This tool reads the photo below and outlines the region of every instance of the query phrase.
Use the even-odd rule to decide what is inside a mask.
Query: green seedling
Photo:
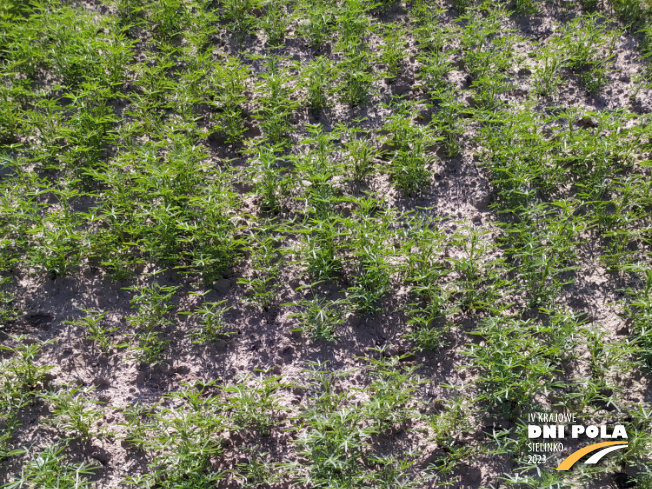
[[[514,8],[515,12],[522,14],[527,14],[531,15],[536,14],[538,10],[536,2],[533,0],[514,0]]]
[[[270,55],[266,60],[266,71],[260,74],[261,81],[257,86],[261,106],[256,115],[264,134],[272,144],[286,143],[290,128],[290,122],[293,111],[298,108],[299,104],[290,87],[292,77],[287,69],[281,66],[285,58]]]
[[[577,73],[582,83],[590,94],[597,94],[607,82],[607,69],[613,58],[614,43],[619,33],[607,30],[604,19],[600,14],[588,14],[577,18],[566,27],[559,41],[568,54],[567,61],[567,66]]]
[[[226,142],[236,144],[241,142],[246,129],[245,107],[248,100],[247,93],[247,79],[250,75],[249,68],[241,64],[237,59],[228,56],[214,67],[214,71],[210,77],[208,89],[214,94],[212,104],[218,112],[214,117],[215,123],[214,130],[225,137]]]
[[[307,92],[306,96],[309,107],[314,111],[319,111],[329,105],[329,98],[334,91],[333,84],[335,80],[335,67],[330,60],[325,57],[319,57],[304,65],[304,76],[302,83]]]
[[[162,361],[161,357],[165,350],[166,341],[161,338],[167,328],[173,323],[170,314],[174,307],[170,301],[179,287],[167,286],[162,286],[155,282],[144,286],[133,286],[126,289],[138,294],[130,301],[137,310],[136,315],[127,318],[128,324],[136,330],[131,335],[133,340],[131,347],[137,354],[137,358],[145,363],[156,364]]]
[[[223,305],[228,301],[226,300],[215,302],[205,302],[193,312],[185,312],[179,313],[198,317],[199,326],[190,331],[189,335],[194,344],[205,344],[216,341],[229,336],[234,333],[229,331],[226,321],[223,316],[223,314],[233,308]]]
[[[354,44],[347,49],[345,58],[338,64],[337,68],[339,69],[342,82],[339,88],[343,102],[353,107],[365,104],[369,99],[373,82],[375,78],[369,61],[369,53],[364,51],[362,46],[358,44]]]
[[[370,19],[367,13],[370,9],[370,5],[362,0],[352,0],[343,4],[337,19],[340,36],[338,43],[338,48],[343,48],[346,50],[353,46],[361,47],[366,43],[370,28]]]
[[[541,51],[537,59],[539,64],[534,71],[535,89],[538,94],[544,96],[550,96],[555,94],[563,83],[563,81],[559,73],[560,69],[565,65],[566,62],[561,51],[549,48]]]
[[[405,33],[401,26],[391,24],[386,26],[386,32],[383,38],[384,42],[380,57],[386,68],[385,78],[389,80],[394,80],[400,73],[402,68],[401,65],[406,53],[405,46]]]
[[[480,395],[478,399],[488,407],[513,420],[527,409],[532,409],[535,395],[543,389],[551,389],[555,387],[559,370],[559,359],[554,350],[541,340],[538,325],[530,321],[523,321],[496,316],[489,316],[483,323],[480,329],[472,333],[484,336],[485,346],[469,345],[465,353],[471,357],[474,365],[479,369],[478,384]]]
[[[307,39],[311,47],[319,49],[328,40],[333,30],[335,23],[335,17],[333,7],[334,2],[309,0],[305,2],[299,10],[299,15],[304,21],[299,24],[299,28],[302,36]]]
[[[230,411],[234,429],[256,428],[264,435],[268,435],[271,429],[278,423],[281,412],[285,410],[279,399],[279,391],[291,385],[283,382],[281,376],[267,376],[268,372],[257,369],[258,375],[248,375],[241,379],[237,383],[229,385],[223,388],[227,394],[226,409]]]
[[[612,5],[613,10],[620,19],[629,26],[631,26],[639,22],[644,16],[646,10],[643,3],[635,0],[615,0]]]
[[[587,12],[591,12],[595,11],[598,5],[599,1],[600,0],[580,0],[580,2],[582,6]]]
[[[444,52],[437,46],[434,51],[428,51],[420,53],[419,60],[421,65],[417,77],[422,81],[422,85],[425,91],[433,102],[439,101],[443,95],[447,92],[451,85],[447,78],[453,68],[452,64],[448,58],[448,53]]]
[[[79,308],[86,316],[73,321],[67,321],[68,324],[78,326],[86,330],[87,339],[91,341],[93,345],[99,348],[105,353],[110,353],[114,347],[120,347],[124,345],[116,345],[112,337],[114,333],[120,329],[119,327],[109,328],[104,325],[105,319],[107,312],[101,313],[97,311],[85,308]]]
[[[184,4],[181,0],[159,0],[157,3],[157,8],[153,10],[153,15],[152,20],[156,27],[155,31],[162,41],[169,42],[175,39],[183,32],[190,21],[190,13]]]
[[[366,132],[354,127],[348,130],[349,139],[345,145],[347,153],[347,166],[355,180],[362,181],[373,172],[375,159],[378,155],[378,149],[372,140],[366,137]]]
[[[247,299],[252,303],[266,310],[275,304],[280,286],[279,280],[279,276],[281,272],[282,256],[277,246],[279,239],[267,230],[263,230],[258,234],[252,236],[252,244],[248,249],[251,255],[252,271],[251,276],[238,279],[238,283],[247,286]]]
[[[282,170],[285,159],[276,153],[281,149],[278,147],[261,146],[256,149],[257,153],[251,165],[254,171],[252,176],[257,193],[262,199],[262,206],[264,210],[272,212],[277,212],[281,210],[283,200],[286,198],[290,183],[289,178],[284,175]]]
[[[132,447],[143,450],[147,445],[148,430],[155,429],[156,425],[152,417],[152,410],[137,402],[127,407],[122,411],[126,421],[122,425],[126,427],[127,433],[124,438]]]
[[[407,195],[413,195],[428,186],[431,181],[431,174],[428,167],[432,163],[432,159],[426,154],[424,145],[422,141],[415,141],[409,150],[399,150],[395,152],[391,164],[391,168],[392,178],[396,185]]]
[[[427,150],[427,145],[433,144],[437,139],[433,137],[429,129],[418,126],[410,121],[407,117],[413,117],[410,107],[405,110],[399,109],[396,114],[391,116],[383,128],[390,133],[385,144],[393,149],[390,165],[390,172],[395,183],[406,195],[412,195],[425,188],[430,182],[431,175],[428,167],[433,161]]]
[[[500,278],[504,275],[502,269],[503,259],[490,258],[486,255],[492,252],[493,244],[484,237],[488,234],[471,227],[464,227],[455,235],[453,243],[461,248],[461,255],[450,260],[454,271],[459,274],[456,283],[460,300],[459,304],[462,309],[484,309],[493,305],[502,294],[500,289],[509,284]]]
[[[104,415],[103,411],[96,408],[97,402],[90,400],[87,395],[95,388],[81,390],[79,387],[62,386],[58,391],[53,391],[40,395],[51,407],[52,416],[48,419],[61,433],[73,435],[71,437],[79,437],[84,440],[90,440],[94,438],[101,438],[104,433],[94,426]]]
[[[229,22],[229,26],[234,33],[239,43],[243,44],[245,40],[251,32],[256,24],[257,20],[254,14],[254,10],[261,7],[261,0],[225,0],[223,4],[224,10],[224,19]]]
[[[236,474],[242,482],[244,488],[256,488],[262,485],[268,485],[276,483],[282,476],[275,464],[270,462],[269,452],[262,452],[258,446],[243,449],[247,455],[247,462],[237,464]]]
[[[457,13],[457,14],[461,16],[465,14],[467,10],[472,4],[472,0],[452,0],[452,2],[451,2]]]
[[[379,302],[390,291],[392,268],[388,259],[389,252],[386,241],[389,235],[389,224],[391,217],[391,213],[383,208],[383,202],[371,197],[365,197],[355,201],[358,208],[354,211],[354,217],[346,222],[351,234],[350,245],[352,253],[355,258],[352,280],[353,284],[348,290],[348,299],[357,311],[363,314],[371,314],[380,310]]]
[[[42,349],[46,346],[55,342],[54,339],[41,342],[27,342],[27,337],[24,335],[10,337],[14,342],[18,343],[18,346],[12,347],[4,346],[0,345],[0,349],[11,352],[14,356],[11,360],[4,364],[4,370],[9,373],[12,382],[18,393],[22,393],[25,390],[30,392],[43,387],[46,381],[46,373],[53,368],[52,366],[38,365],[37,361],[41,354]]]
[[[0,328],[1,328],[14,321],[20,317],[21,311],[17,309],[12,305],[15,301],[15,296],[10,291],[4,290],[0,290]],[[2,277],[0,280],[0,287],[9,283],[10,283],[10,279],[6,277]]]
[[[417,214],[406,216],[406,228],[402,237],[403,246],[402,254],[408,257],[403,269],[404,281],[409,286],[411,300],[405,307],[410,329],[406,336],[414,342],[416,349],[436,350],[445,346],[450,327],[446,317],[455,310],[449,300],[450,293],[442,284],[443,280],[451,271],[445,262],[443,257],[445,236],[438,228],[438,222],[424,215]]]
[[[15,478],[8,484],[3,487],[8,489],[37,488],[78,489],[91,488],[93,483],[90,479],[100,467],[95,463],[87,463],[71,464],[66,462],[66,458],[62,453],[66,449],[65,445],[54,445],[44,449],[39,453],[32,456],[31,460],[24,465],[19,478]]]
[[[343,223],[332,214],[326,213],[309,220],[306,227],[299,231],[302,235],[301,253],[306,272],[313,281],[326,281],[336,279],[342,272],[342,261],[338,256],[338,247],[344,236]]]
[[[313,364],[313,369],[308,372],[310,376],[310,405],[304,409],[301,418],[305,423],[299,434],[298,442],[300,453],[307,461],[305,469],[299,469],[297,476],[300,481],[309,480],[317,484],[331,487],[345,484],[360,486],[364,478],[363,453],[370,437],[374,432],[373,427],[363,425],[363,413],[358,409],[354,409],[345,403],[352,394],[338,388],[341,380],[348,372],[334,372],[323,369],[324,364]]]
[[[364,406],[367,416],[375,422],[378,431],[385,431],[393,426],[403,424],[416,415],[416,407],[412,401],[419,385],[425,382],[414,375],[418,366],[403,367],[400,362],[408,356],[385,356],[385,348],[376,349],[380,355],[380,359],[366,358],[369,365],[369,374],[372,380],[368,388],[371,394],[371,400]]]
[[[387,489],[398,487],[403,488],[413,488],[418,487],[424,481],[419,477],[414,477],[410,470],[417,462],[417,453],[407,453],[405,458],[399,458],[395,455],[373,455],[369,457],[371,463],[376,464],[377,470],[369,476],[368,483],[372,484],[376,487]]]
[[[343,173],[343,164],[334,158],[335,147],[333,142],[341,136],[339,128],[331,132],[324,132],[322,125],[306,125],[310,136],[302,141],[307,147],[305,152],[293,158],[295,165],[294,169],[298,185],[304,188],[304,194],[301,198],[319,220],[331,214],[339,190],[335,183],[337,177]]]
[[[441,143],[444,149],[444,153],[446,157],[455,157],[461,152],[463,135],[465,130],[465,124],[462,118],[463,105],[456,97],[453,91],[440,92],[437,112],[435,113],[431,122],[431,127],[434,133],[441,138]]]
[[[335,327],[344,321],[344,317],[342,307],[342,301],[333,301],[324,299],[320,297],[315,297],[311,299],[303,299],[297,303],[291,304],[300,308],[301,312],[291,314],[287,317],[296,318],[301,326],[293,331],[301,331],[308,334],[314,340],[336,341]]]
[[[271,46],[281,45],[282,41],[284,40],[287,28],[287,14],[283,8],[284,3],[277,0],[267,0],[263,2],[263,8],[264,12],[261,18],[260,24],[268,39],[268,44]]]
[[[479,12],[470,12],[459,18],[460,22],[465,22],[464,28],[460,34],[460,42],[463,54],[461,59],[471,76],[475,79],[484,76],[491,78],[495,75],[506,72],[513,62],[513,49],[516,39],[508,32],[504,33],[501,25],[504,13],[499,10],[485,11],[483,15],[478,15]],[[499,31],[504,35],[498,36]]]
[[[132,413],[138,417],[147,416],[147,421],[144,427],[138,428],[133,433],[140,437],[142,432],[147,434],[141,446],[152,455],[149,472],[144,475],[128,477],[126,482],[137,487],[159,487],[163,489],[170,489],[182,487],[207,487],[214,486],[225,477],[225,473],[216,467],[215,461],[222,453],[220,434],[226,428],[224,416],[221,412],[222,399],[206,392],[208,387],[214,387],[214,382],[185,387],[165,396],[163,402],[153,406],[148,412]],[[136,438],[138,447],[142,438]]]

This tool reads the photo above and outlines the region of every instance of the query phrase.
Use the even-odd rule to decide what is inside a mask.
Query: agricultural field
[[[287,0],[0,0],[0,487],[13,489],[404,488],[652,488],[652,4],[639,0]],[[628,445],[595,464],[578,463],[570,470],[555,470],[573,451],[603,439],[529,439],[528,426],[537,413],[573,416],[577,425],[624,426]],[[534,442],[564,442],[562,451],[533,451]]]

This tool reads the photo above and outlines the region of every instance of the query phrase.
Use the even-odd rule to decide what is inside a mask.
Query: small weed
[[[307,91],[307,100],[308,104],[313,111],[318,111],[328,106],[329,102],[329,96],[334,92],[333,85],[335,78],[335,68],[331,61],[324,57],[319,57],[306,64],[305,63],[303,85]]]
[[[267,36],[269,45],[272,46],[276,46],[281,45],[285,37],[287,26],[287,14],[283,8],[284,2],[280,2],[279,0],[265,0],[263,3],[263,13],[260,22],[263,30]]]
[[[93,487],[93,482],[89,480],[101,466],[91,463],[70,464],[66,462],[66,458],[62,453],[67,447],[56,445],[46,448],[38,454],[34,454],[31,460],[24,465],[19,479],[15,479],[4,487],[8,489],[37,488],[78,489],[89,488]]]
[[[232,334],[228,329],[226,322],[223,316],[225,312],[229,311],[232,307],[223,306],[228,301],[226,300],[215,302],[205,302],[193,312],[180,313],[199,317],[199,327],[190,331],[189,335],[194,344],[205,344],[210,342],[217,341]]]
[[[282,376],[268,376],[266,371],[258,370],[258,375],[247,375],[238,382],[223,388],[227,394],[226,409],[231,412],[231,419],[234,429],[241,429],[254,428],[258,430],[264,435],[268,435],[271,428],[277,424],[280,413],[285,410],[279,400],[278,391],[289,386],[289,384],[282,382]]]
[[[223,471],[217,470],[215,460],[222,452],[220,433],[225,429],[224,416],[221,412],[221,398],[207,394],[206,388],[214,386],[214,382],[190,387],[186,386],[179,391],[166,395],[163,400],[169,402],[169,406],[159,404],[153,407],[149,414],[141,412],[134,413],[137,427],[143,415],[148,417],[149,421],[131,433],[136,436],[136,443],[140,446],[142,433],[146,433],[141,446],[146,450],[151,451],[152,459],[149,472],[144,475],[127,478],[125,482],[133,486],[145,488],[158,487],[162,489],[173,489],[181,487],[213,487],[226,476]]]
[[[412,401],[420,383],[425,382],[413,375],[418,366],[403,367],[400,362],[410,355],[402,356],[386,356],[384,348],[376,349],[380,355],[379,359],[367,358],[369,365],[369,374],[372,380],[368,388],[371,395],[370,401],[364,405],[368,418],[374,421],[378,430],[382,432],[396,425],[401,425],[414,418],[416,409]]]
[[[54,343],[55,339],[42,342],[27,342],[27,337],[23,335],[10,337],[14,342],[18,343],[18,346],[12,347],[0,345],[0,349],[11,352],[15,355],[11,360],[3,365],[5,371],[9,373],[11,382],[18,392],[22,393],[24,391],[30,392],[43,387],[46,380],[46,373],[54,367],[38,365],[37,362],[43,348],[48,345]]]
[[[162,286],[154,282],[145,286],[133,286],[126,289],[138,294],[130,301],[137,310],[136,315],[127,318],[128,324],[134,328],[135,332],[131,335],[134,341],[131,347],[137,354],[137,358],[143,362],[151,364],[156,364],[162,361],[161,357],[165,350],[166,341],[160,337],[172,323],[170,313],[174,307],[170,302],[179,287]]]
[[[121,424],[126,427],[127,431],[125,439],[131,446],[143,450],[147,445],[148,432],[156,426],[152,416],[152,410],[144,406],[137,402],[127,407],[122,411],[126,422]]]
[[[260,146],[256,149],[257,153],[252,161],[254,183],[257,194],[261,197],[263,209],[270,212],[277,212],[281,210],[282,202],[287,196],[290,184],[290,179],[282,174],[282,165],[285,160],[276,153],[281,149],[278,147]]]
[[[251,246],[248,248],[251,255],[252,271],[251,276],[238,279],[238,283],[242,284],[247,286],[247,300],[267,311],[271,306],[275,304],[280,284],[278,280],[281,270],[282,256],[277,246],[280,239],[267,230],[263,230],[256,234],[252,235]]]
[[[385,27],[386,31],[383,37],[384,42],[380,57],[386,68],[385,78],[389,80],[394,80],[401,71],[402,67],[401,65],[406,54],[405,45],[405,31],[398,25],[390,24]]]
[[[105,353],[110,353],[113,347],[119,347],[123,345],[115,345],[112,338],[113,334],[120,329],[119,327],[109,328],[103,324],[107,313],[84,308],[79,308],[86,316],[73,321],[69,321],[66,323],[81,327],[86,330],[87,339],[91,341],[94,346],[98,347]]]
[[[581,82],[587,89],[590,94],[597,94],[607,82],[607,68],[613,57],[613,44],[619,34],[615,31],[608,31],[605,25],[605,20],[600,14],[588,14],[577,18],[567,25],[562,34],[560,41],[564,51],[568,53],[566,64],[579,76]]]
[[[291,314],[287,317],[296,318],[301,326],[294,331],[302,331],[309,334],[311,338],[315,340],[336,341],[334,327],[344,321],[342,306],[342,301],[336,301],[326,300],[320,297],[315,297],[311,299],[304,299],[292,305],[298,306],[302,312]]]
[[[275,465],[269,461],[269,452],[262,452],[258,446],[248,448],[244,449],[247,456],[247,462],[237,464],[236,474],[242,482],[242,487],[249,488],[257,488],[263,485],[274,484],[282,477]]]
[[[104,415],[103,411],[94,407],[97,403],[88,399],[88,395],[94,388],[82,390],[78,387],[63,386],[59,390],[40,395],[51,407],[52,415],[49,420],[57,429],[63,433],[70,434],[74,437],[79,437],[85,440],[101,437],[103,433],[97,430],[94,426]]]
[[[355,180],[361,181],[373,171],[374,161],[378,154],[378,151],[374,143],[371,139],[364,137],[367,133],[355,127],[348,129],[348,140],[345,144],[345,148],[347,152],[347,165],[351,172]],[[358,136],[359,133],[362,137]]]
[[[537,60],[539,64],[534,71],[534,81],[536,93],[543,96],[550,96],[556,93],[563,82],[559,72],[566,62],[559,51],[551,48],[540,50]]]
[[[21,311],[17,309],[12,305],[15,301],[14,295],[10,292],[6,290],[0,290],[0,329],[10,323],[14,321],[20,317]],[[2,277],[0,280],[0,287],[11,282],[10,278]]]
[[[369,53],[363,51],[359,45],[350,46],[344,58],[337,66],[341,75],[342,83],[339,88],[343,101],[353,107],[365,104],[369,99],[372,86],[375,77],[371,66],[369,62]]]

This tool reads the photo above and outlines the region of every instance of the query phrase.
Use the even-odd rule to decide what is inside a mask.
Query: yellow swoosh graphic
[[[621,445],[629,443],[625,441],[619,441],[617,442],[604,442],[593,444],[576,451],[570,455],[558,466],[556,470],[568,470],[581,458],[585,455],[601,448],[614,445]]]

